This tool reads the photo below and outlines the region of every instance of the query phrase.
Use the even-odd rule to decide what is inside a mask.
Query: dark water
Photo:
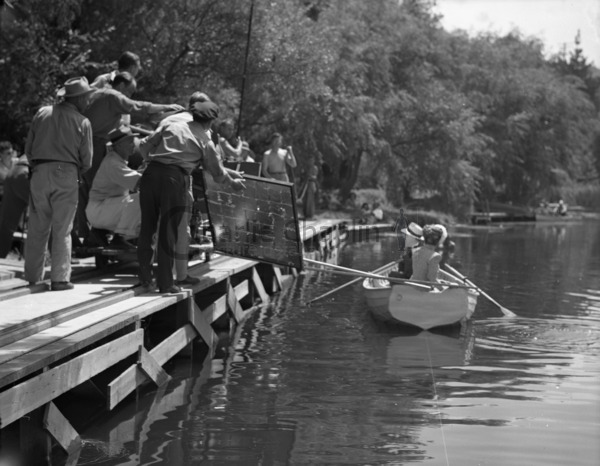
[[[466,231],[455,235],[461,270],[518,317],[509,319],[481,296],[471,324],[442,332],[409,332],[382,327],[369,316],[358,284],[309,307],[303,303],[347,281],[349,277],[310,273],[302,276],[272,306],[252,315],[238,331],[228,352],[204,365],[199,361],[180,359],[168,369],[174,378],[165,391],[144,391],[138,400],[123,404],[83,434],[85,445],[79,464],[256,465],[404,465],[408,464],[528,466],[600,465],[600,221],[554,224],[548,223]],[[340,264],[369,271],[390,261],[397,243],[394,237],[383,237],[381,241],[348,245],[340,253]]]

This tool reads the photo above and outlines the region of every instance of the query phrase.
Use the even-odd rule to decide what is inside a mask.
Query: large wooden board
[[[261,167],[262,163],[252,162],[223,162],[224,166],[233,170],[244,172],[246,175],[260,176]]]
[[[279,265],[292,267],[301,270],[303,266],[302,249],[293,184],[275,180],[245,175],[246,190],[239,192],[232,192],[228,186],[218,184],[209,176],[203,177],[206,190],[206,205],[212,229],[214,247],[216,251],[226,254]]]

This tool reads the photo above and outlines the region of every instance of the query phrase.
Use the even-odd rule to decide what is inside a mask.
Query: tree
[[[79,2],[75,0],[25,0],[20,2],[10,20],[0,31],[0,79],[3,85],[0,89],[0,130],[2,139],[9,139],[20,146],[26,136],[31,119],[40,106],[53,102],[55,92],[67,78],[77,75],[88,58],[90,43],[94,40],[93,36],[82,34],[72,28],[72,23],[80,13]]]

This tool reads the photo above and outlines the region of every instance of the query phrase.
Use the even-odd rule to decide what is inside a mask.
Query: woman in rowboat
[[[414,251],[412,260],[413,270],[411,279],[416,280],[434,282],[439,282],[438,277],[442,255],[438,252],[436,252],[436,248],[443,244],[447,236],[447,232],[445,226],[437,225],[425,225],[423,228],[423,236],[424,242],[423,246]]]

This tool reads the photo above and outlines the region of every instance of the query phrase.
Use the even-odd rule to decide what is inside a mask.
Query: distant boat
[[[417,286],[393,283],[385,279],[366,278],[363,282],[363,286],[368,308],[377,319],[398,324],[411,325],[426,330],[436,327],[451,325],[470,319],[475,309],[479,293],[472,289],[445,287],[442,291],[434,290],[425,285]],[[443,279],[451,283],[462,284],[459,280],[444,271],[440,271]],[[388,270],[380,273],[382,275],[388,275],[393,266]]]

